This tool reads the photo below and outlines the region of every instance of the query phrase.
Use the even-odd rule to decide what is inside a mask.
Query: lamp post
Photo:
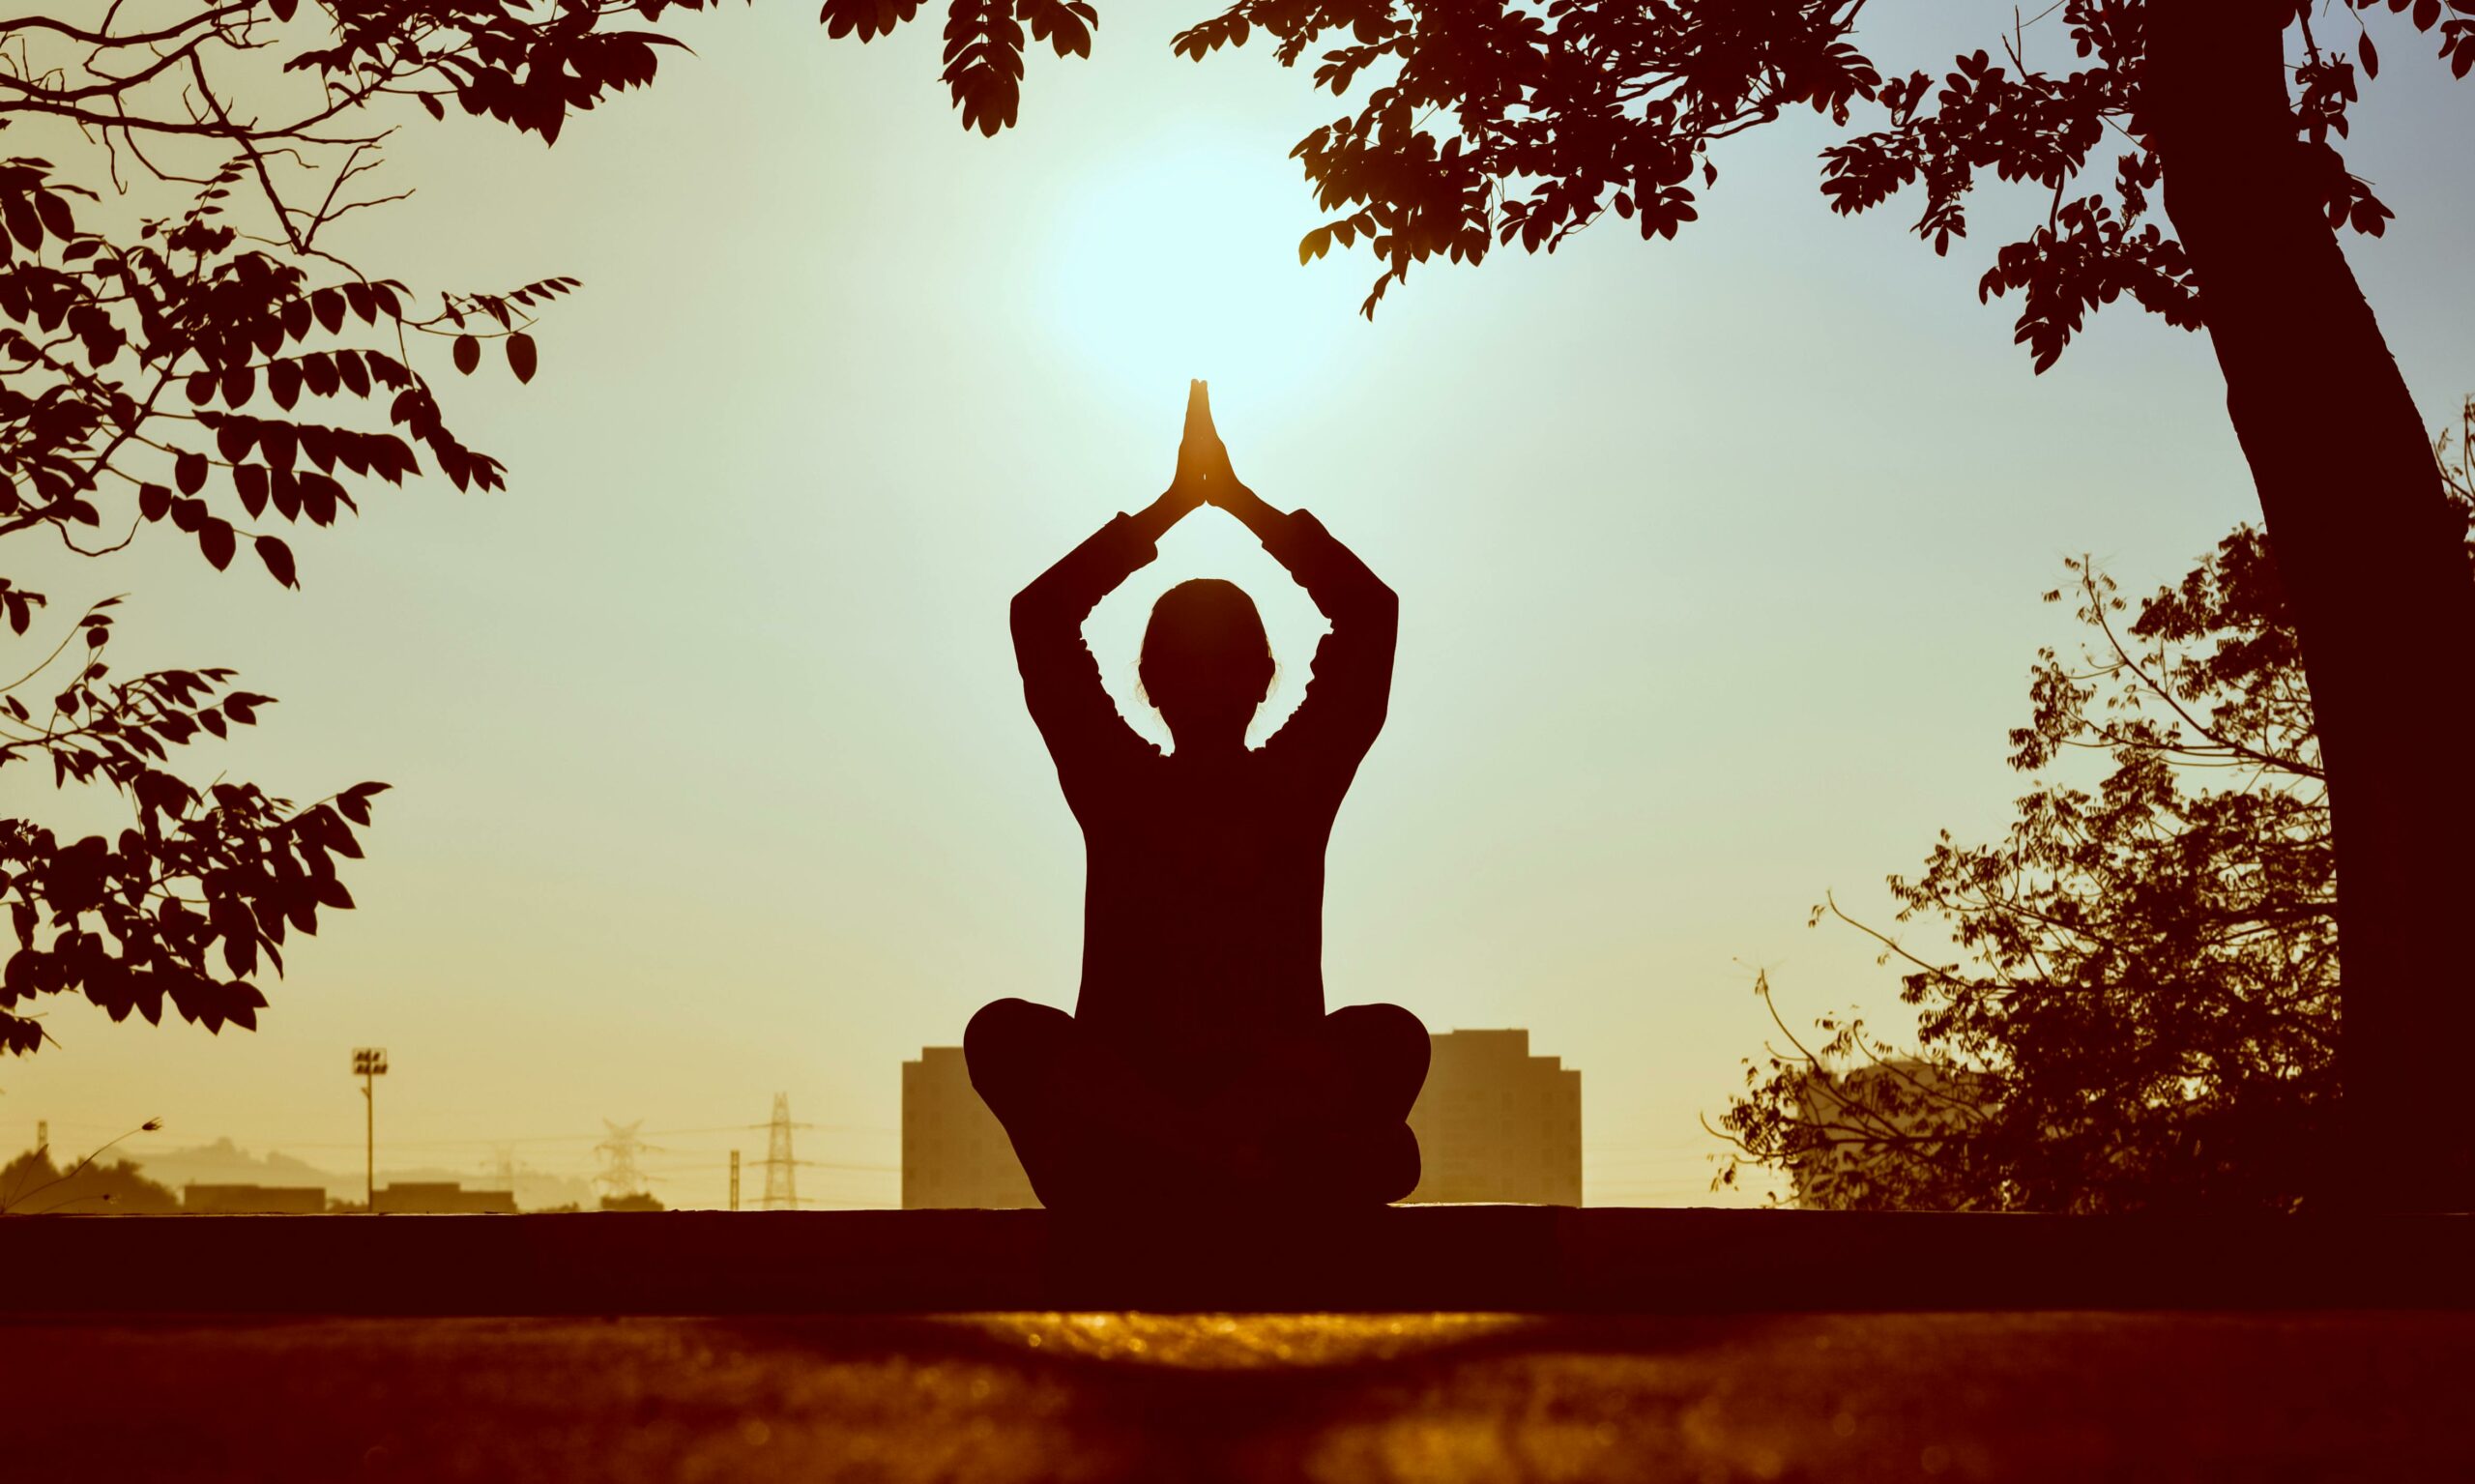
[[[352,1072],[364,1079],[363,1090],[366,1106],[365,1138],[365,1209],[374,1213],[374,1078],[389,1071],[387,1054],[384,1048],[356,1048],[353,1052]]]

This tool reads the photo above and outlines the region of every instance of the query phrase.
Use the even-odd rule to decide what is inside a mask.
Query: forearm
[[[1194,509],[1199,502],[1195,496],[1177,486],[1173,486],[1141,510],[1127,517],[1133,529],[1145,541],[1154,543],[1171,528]]]
[[[1213,501],[1247,527],[1259,539],[1268,544],[1277,540],[1290,525],[1288,515],[1263,500],[1250,488],[1231,479],[1224,482],[1213,494]]]
[[[1303,588],[1332,627],[1318,645],[1300,708],[1268,744],[1342,788],[1384,723],[1399,625],[1399,601],[1393,592],[1304,509],[1280,516],[1281,535],[1263,543]]]
[[[1011,632],[1026,703],[1057,765],[1070,800],[1077,798],[1078,780],[1142,750],[1144,742],[1124,725],[1101,682],[1097,667],[1082,635],[1083,625],[1093,608],[1130,573],[1152,561],[1157,552],[1133,516],[1120,514],[1084,540],[1016,596],[1011,608]]]
[[[1315,516],[1303,509],[1285,513],[1265,507],[1267,518],[1261,527],[1265,548],[1303,586],[1318,608],[1337,626],[1392,622],[1397,612],[1397,599],[1389,588],[1346,546],[1331,536]]]
[[[1134,570],[1153,560],[1155,552],[1152,537],[1143,526],[1140,517],[1120,515],[1072,549],[1016,596],[1011,609],[1017,647],[1033,642],[1078,643],[1081,625],[1092,609]]]

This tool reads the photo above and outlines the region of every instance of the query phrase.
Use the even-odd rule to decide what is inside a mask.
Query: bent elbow
[[[1370,618],[1389,628],[1397,628],[1400,607],[1400,601],[1397,593],[1380,579],[1370,575],[1368,589],[1363,599],[1366,611]]]
[[[1009,628],[1018,642],[1037,629],[1047,605],[1042,600],[1037,582],[1015,594],[1009,606]]]

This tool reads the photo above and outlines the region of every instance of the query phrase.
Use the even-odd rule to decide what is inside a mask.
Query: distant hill
[[[296,1157],[274,1150],[255,1156],[224,1137],[208,1145],[146,1154],[143,1162],[149,1176],[177,1190],[189,1183],[253,1184],[286,1188],[311,1186],[338,1193],[363,1184],[358,1173],[348,1178],[323,1170]]]

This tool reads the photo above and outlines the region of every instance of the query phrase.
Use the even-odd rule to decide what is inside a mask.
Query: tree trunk
[[[2312,161],[2288,108],[2282,36],[2293,0],[2150,0],[2143,115],[2164,161],[2165,206],[2195,265],[2203,315],[2228,385],[2228,410],[2259,492],[2271,546],[2298,626],[2330,788],[2336,840],[2342,982],[2341,1107],[2316,1187],[2350,1205],[2401,1209],[2475,1209],[2475,1144],[2461,1077],[2475,1031],[2469,929],[2475,918],[2475,781],[2468,776],[2470,647],[2475,647],[2475,585],[2422,421],[2310,184]]]

